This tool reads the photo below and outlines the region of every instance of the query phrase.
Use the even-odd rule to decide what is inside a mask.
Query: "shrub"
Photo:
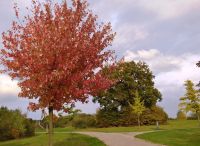
[[[62,128],[67,126],[71,126],[72,121],[74,118],[76,114],[71,114],[69,115],[64,116],[60,115],[59,116],[59,117],[54,126],[57,127],[61,127]]]
[[[42,125],[40,126],[47,127],[49,126],[49,115],[46,116],[42,119],[40,124]],[[58,119],[57,115],[53,114],[53,125],[55,126],[58,120]]]
[[[177,120],[186,120],[187,119],[186,114],[182,111],[179,110],[177,113]]]
[[[120,111],[114,110],[108,110],[102,109],[98,111],[96,116],[97,118],[97,126],[100,127],[119,126],[136,126],[137,124],[137,115],[131,113],[131,109],[127,108]],[[168,116],[161,107],[157,106],[154,106],[149,109],[146,109],[141,116],[141,125],[154,125],[156,122],[157,120],[160,124],[164,124],[167,122]]]
[[[82,118],[79,117],[75,118],[72,122],[72,126],[76,128],[82,128],[80,129],[85,128],[87,127],[87,125],[86,120],[84,119],[80,119]]]
[[[118,121],[116,118],[117,116],[116,117],[115,112],[112,111],[108,112],[105,110],[99,110],[97,113],[96,117],[97,119],[97,123],[98,127],[104,127],[115,126]]]
[[[94,115],[84,114],[77,114],[72,121],[72,126],[76,128],[83,128],[92,127],[96,127],[96,119]]]
[[[34,132],[33,132],[35,127],[26,121],[27,120],[24,114],[23,116],[19,110],[9,110],[5,107],[1,107],[0,110],[0,141],[2,141],[10,139],[14,139],[19,138],[25,136],[30,136],[34,134]]]
[[[65,117],[59,117],[57,121],[54,126],[56,127],[60,127],[63,128],[67,126],[68,123],[69,125],[69,120],[68,116],[63,116]]]
[[[5,107],[1,107],[0,110],[0,140],[2,140],[13,139],[18,138],[24,135],[24,131],[25,131],[23,123],[24,119],[24,118],[19,110],[9,110]]]
[[[149,109],[146,109],[146,110],[143,114],[141,118],[141,123],[144,125],[153,125],[157,123],[155,122],[159,122],[159,124],[166,124],[167,120],[168,120],[168,116],[164,110],[162,110],[164,109],[158,106],[154,106]]]
[[[26,137],[27,135],[27,137],[35,135],[35,122],[31,119],[25,119],[24,122],[25,129],[25,133],[24,133]]]

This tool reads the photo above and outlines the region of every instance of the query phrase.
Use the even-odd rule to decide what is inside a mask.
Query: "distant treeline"
[[[100,110],[95,114],[93,114],[77,113],[65,116],[61,116],[61,114],[59,117],[54,115],[54,126],[57,127],[66,127],[71,126],[77,128],[83,128],[102,127],[121,126],[137,126],[137,116],[129,111],[123,113],[109,112],[105,112],[101,110]],[[168,117],[167,115],[161,107],[155,106],[150,109],[146,109],[144,113],[142,114],[141,119],[141,125],[155,125],[157,121],[161,124],[166,124]],[[42,120],[41,125],[44,127],[46,127],[48,123],[48,116]]]

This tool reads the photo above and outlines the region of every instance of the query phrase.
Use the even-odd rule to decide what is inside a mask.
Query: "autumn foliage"
[[[88,8],[87,2],[83,0],[72,0],[70,4],[65,1],[60,4],[48,1],[43,4],[36,0],[32,0],[32,8],[29,9],[30,14],[24,17],[21,22],[20,11],[15,5],[15,10],[18,20],[12,23],[12,28],[6,32],[3,33],[3,43],[4,47],[1,51],[1,63],[6,67],[3,71],[9,74],[13,79],[17,79],[19,82],[18,84],[21,89],[19,96],[31,99],[37,99],[38,103],[30,103],[30,109],[35,110],[41,108],[51,107],[57,111],[65,109],[65,105],[72,105],[77,101],[85,102],[90,95],[95,95],[100,91],[109,88],[112,82],[101,74],[101,70],[107,61],[113,58],[113,52],[106,49],[112,43],[115,33],[113,33],[110,24],[97,23],[97,16],[92,13]]]

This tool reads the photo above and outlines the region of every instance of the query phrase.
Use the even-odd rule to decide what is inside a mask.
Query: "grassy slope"
[[[169,146],[199,146],[200,144],[200,130],[198,122],[196,120],[192,120],[178,121],[174,120],[176,121],[169,121],[169,125],[161,126],[162,130],[164,130],[165,131],[160,131],[138,135],[136,137],[150,141],[156,143],[163,144]]]
[[[156,143],[163,144],[169,146],[199,146],[200,144],[200,128],[193,128],[189,129],[177,129],[173,130],[161,131],[149,133],[138,135],[136,137],[140,138]]]
[[[104,144],[100,141],[98,139],[83,135],[77,134],[61,133],[59,134],[55,134],[54,137],[54,146],[107,146]],[[0,146],[47,146],[48,144],[48,136],[45,134],[40,134],[34,137],[17,140],[15,140],[4,142],[0,142]]]

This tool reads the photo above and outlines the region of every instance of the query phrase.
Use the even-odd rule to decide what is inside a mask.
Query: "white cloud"
[[[155,49],[151,49],[149,50],[139,50],[135,52],[128,50],[126,52],[125,57],[125,61],[130,61],[135,59],[138,60],[149,60],[155,58],[153,57],[157,57],[155,56],[160,54],[161,53],[157,50]]]
[[[139,50],[138,53],[139,56],[145,59],[151,59],[155,57],[155,56],[159,54],[159,51],[155,49],[150,49],[149,51],[145,50]]]
[[[155,13],[156,16],[160,19],[169,19],[178,17],[183,15],[194,9],[198,9],[200,4],[200,1],[198,0],[122,0],[109,0],[93,1],[91,0],[90,3],[92,4],[92,8],[96,10],[94,11],[102,16],[100,17],[103,18],[106,20],[112,20],[112,15],[108,15],[109,13],[112,14],[114,13],[117,14],[121,13],[124,10],[129,10],[136,7],[151,12]]]
[[[178,70],[172,70],[168,72],[162,72],[156,76],[156,82],[158,87],[164,88],[161,90],[167,90],[167,88],[174,87],[182,87],[184,83],[185,80],[192,80],[196,85],[200,80],[200,68],[196,67],[196,63],[200,60],[199,56],[195,55],[183,55],[179,57],[179,60],[183,60],[178,64],[179,68]]]
[[[16,95],[20,92],[20,88],[18,87],[17,82],[16,80],[11,80],[11,78],[9,76],[5,75],[0,75],[0,94],[7,95]]]
[[[127,48],[131,48],[133,44],[139,41],[146,39],[149,35],[149,34],[145,29],[144,27],[136,25],[128,24],[124,24],[126,25],[121,25],[115,28],[117,31],[117,35],[114,41],[114,47],[117,48],[120,46],[120,47]]]
[[[175,117],[176,113],[178,109],[179,98],[183,95],[184,95],[184,81],[187,80],[192,80],[196,85],[200,80],[200,68],[197,67],[196,64],[200,59],[199,55],[193,54],[183,54],[178,56],[172,55],[167,55],[162,53],[155,49],[151,49],[149,50],[127,51],[125,54],[125,61],[129,61],[133,60],[136,61],[141,60],[146,62],[150,67],[154,74],[156,74],[155,79],[155,85],[161,92],[163,96],[163,101],[160,103],[170,115],[171,116]]]
[[[109,21],[113,20],[113,17],[115,20],[119,12],[122,12],[120,11],[124,9],[122,8],[127,8],[127,6],[131,6],[132,3],[131,0],[124,0],[123,2],[120,0],[109,0],[111,1],[105,0],[100,0],[102,1],[96,0],[89,0],[89,3],[92,10],[97,14],[98,14],[98,15],[100,19],[109,20]]]
[[[125,25],[117,26],[119,27],[115,28],[117,31],[117,35],[114,40],[113,44],[113,48],[115,48],[115,50],[120,50],[121,53],[122,49],[126,49],[133,48],[135,44],[144,40],[148,38],[149,34],[144,28],[144,27],[133,25],[135,26],[126,24]]]
[[[183,15],[189,11],[193,9],[198,8],[200,4],[200,1],[198,0],[150,0],[152,1],[146,0],[140,0],[139,3],[141,7],[145,7],[144,8],[154,12],[162,19],[166,19],[173,18]]]
[[[195,64],[199,59],[200,58],[196,55],[187,55],[182,57],[186,59],[182,59],[184,60],[180,63],[180,69],[165,73],[164,72],[158,75],[157,76],[155,80],[156,86],[162,91],[163,95],[163,101],[161,104],[169,113],[171,116],[175,117],[176,111],[178,111],[178,105],[180,102],[179,100],[185,93],[184,81],[187,80],[192,80],[196,85],[200,80],[200,68],[197,68]]]
[[[185,59],[183,57],[179,57],[175,56],[162,54],[159,50],[155,49],[144,50],[144,49],[142,50],[132,51],[128,50],[126,51],[125,56],[125,61],[129,61],[133,60],[137,61],[141,60],[147,62],[147,63],[154,72],[157,73],[165,71],[166,72],[171,71],[171,69],[177,69],[179,68],[179,64]]]

